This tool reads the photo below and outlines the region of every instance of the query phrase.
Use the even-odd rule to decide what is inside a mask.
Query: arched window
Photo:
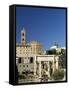
[[[24,37],[22,40],[24,41]]]
[[[33,57],[30,57],[30,63],[33,63]]]
[[[19,58],[18,63],[21,63],[21,58]]]
[[[22,36],[24,36],[24,33],[22,33]]]

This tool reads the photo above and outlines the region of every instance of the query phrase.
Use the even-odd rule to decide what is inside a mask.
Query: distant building
[[[27,44],[26,41],[26,32],[24,28],[23,29],[21,32],[21,43],[20,44],[16,44],[16,55],[17,57],[21,57],[25,55],[25,56],[28,55],[41,55],[43,53],[42,46],[36,41],[31,41],[31,42]]]
[[[50,51],[51,50],[55,49],[57,52],[58,53],[60,53],[62,49],[65,50],[65,47],[59,47],[58,44],[54,44],[54,45],[50,47]]]

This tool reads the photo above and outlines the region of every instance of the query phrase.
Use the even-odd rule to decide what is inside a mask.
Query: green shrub
[[[60,70],[62,69],[59,70],[55,70],[53,74],[52,73],[52,78],[55,80],[62,80],[64,77],[64,70]]]
[[[26,79],[26,76],[24,75],[19,75],[19,79]]]

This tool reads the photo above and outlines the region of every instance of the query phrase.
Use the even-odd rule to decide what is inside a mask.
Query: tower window
[[[24,41],[24,37],[22,40]]]
[[[22,35],[24,36],[24,32]]]

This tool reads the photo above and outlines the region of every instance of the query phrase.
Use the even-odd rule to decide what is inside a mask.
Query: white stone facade
[[[33,75],[39,77],[37,78],[41,78],[44,72],[45,72],[48,77],[50,77],[51,73],[50,75],[50,71],[52,73],[57,69],[59,68],[59,57],[55,55],[42,55],[44,54],[43,50],[42,45],[37,42],[38,41],[33,41],[28,44],[26,44],[26,33],[24,29],[22,32],[21,30],[21,43],[20,44],[16,44],[16,63],[18,70],[19,74],[25,74],[23,73],[27,72]]]
[[[58,60],[58,56],[52,55],[32,55],[34,56],[22,57],[21,58],[21,62],[19,62],[19,58],[17,58],[17,60],[18,72],[21,74],[26,71],[29,71],[34,75],[38,76],[40,79],[42,75],[41,73],[43,69],[42,70],[43,65],[42,62],[47,63],[44,65],[48,64],[47,65],[48,70],[47,68],[46,73],[47,74],[49,78],[50,76],[50,67],[52,70],[52,73],[57,69],[59,68],[58,64],[59,66],[58,62],[59,58]],[[53,64],[51,66],[53,67],[51,68],[50,66],[50,62]],[[33,58],[32,61],[31,63],[31,58]],[[38,63],[38,64],[37,65],[37,63]],[[38,68],[37,69],[37,67],[38,67]],[[44,67],[44,69],[45,69],[45,68]]]

